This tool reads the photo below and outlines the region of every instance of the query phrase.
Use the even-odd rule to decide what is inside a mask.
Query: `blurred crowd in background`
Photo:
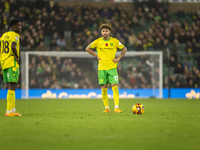
[[[57,56],[58,57],[50,56],[46,56],[30,55],[29,60],[30,58],[29,71],[30,88],[42,88],[46,89],[50,88],[54,89],[69,88],[75,88],[75,89],[79,88],[88,89],[99,88],[98,82],[97,67],[97,62],[96,58],[74,58],[66,56],[65,57]],[[122,60],[118,65],[118,69],[119,81],[120,83],[119,87],[128,89],[133,88],[159,88],[159,59],[158,55],[154,56],[143,55],[142,58],[140,56],[134,57],[129,57]],[[154,65],[152,70],[151,64]],[[132,59],[135,59],[133,64]],[[125,68],[121,66],[126,66]]]
[[[187,13],[180,9],[175,13],[170,13],[168,0],[164,0],[159,3],[155,1],[148,2],[144,0],[141,2],[136,1],[134,4],[135,8],[132,12],[128,12],[120,7],[114,6],[105,7],[82,4],[78,4],[74,6],[70,5],[65,7],[61,3],[53,1],[27,0],[0,0],[0,36],[9,29],[9,21],[13,18],[17,18],[22,21],[23,29],[20,40],[21,44],[21,51],[84,51],[87,45],[100,36],[99,26],[103,23],[109,23],[112,27],[111,36],[115,37],[123,43],[128,49],[128,51],[162,51],[164,56],[163,63],[163,74],[164,88],[173,87],[200,87],[200,28],[200,10],[191,9],[191,12]],[[39,74],[43,77],[44,81],[38,81],[40,77],[34,76],[30,77],[30,84],[34,88],[97,88],[92,84],[98,81],[90,81],[85,72],[79,65],[78,62],[71,59],[62,60],[61,58],[53,58],[31,57],[29,67],[32,73],[40,72]],[[140,79],[133,73],[140,63],[132,64],[131,60],[128,64],[133,68],[122,72],[129,73],[123,76],[121,88],[149,88],[148,84],[151,85],[153,81],[150,80],[146,85],[136,84],[141,80],[147,80],[144,74],[141,70],[136,70],[141,74]],[[65,67],[67,74],[64,78],[59,78],[60,71]],[[6,88],[7,85],[1,83],[0,88]],[[128,68],[119,64],[118,70],[120,72],[119,68]],[[0,78],[2,78],[2,72],[0,67]],[[131,82],[133,77],[135,82]],[[48,77],[46,73],[50,72]],[[20,80],[18,86],[20,89]],[[60,65],[56,63],[60,61]],[[75,77],[75,82],[72,81]]]

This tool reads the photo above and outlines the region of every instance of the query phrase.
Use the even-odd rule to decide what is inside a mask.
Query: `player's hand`
[[[117,63],[120,59],[119,58],[116,58],[112,60],[114,61],[112,62]]]
[[[99,56],[97,56],[97,59],[100,61],[101,60]]]

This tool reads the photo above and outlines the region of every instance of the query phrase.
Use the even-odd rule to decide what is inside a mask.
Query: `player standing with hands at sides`
[[[122,113],[122,112],[119,108],[119,100],[118,83],[117,62],[123,57],[127,50],[127,48],[118,40],[116,38],[110,37],[111,28],[110,25],[106,24],[102,24],[100,28],[102,36],[94,41],[86,47],[86,51],[90,54],[96,56],[99,62],[98,65],[98,79],[100,86],[101,84],[102,97],[105,108],[104,112],[102,113],[106,113],[110,112],[108,101],[107,88],[107,84],[111,84],[114,99],[115,107],[114,112],[118,113]],[[117,51],[117,49],[121,49],[121,54],[116,58],[115,59],[115,55]],[[96,49],[98,53],[96,53],[91,49]]]
[[[22,25],[20,21],[16,19],[12,19],[10,22],[10,31],[4,33],[0,39],[0,51],[1,67],[2,67],[4,83],[8,83],[7,103],[7,109],[5,115],[6,116],[20,116],[22,115],[18,113],[15,108],[15,93],[16,85],[18,81],[19,75],[19,51],[20,39],[20,35],[19,35],[22,30]]]

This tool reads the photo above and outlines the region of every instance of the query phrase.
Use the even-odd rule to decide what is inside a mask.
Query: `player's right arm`
[[[16,42],[12,42],[11,47],[13,52],[15,56],[14,56],[17,62],[19,63],[19,55],[18,57],[17,53],[16,44],[17,46]]]
[[[88,45],[85,50],[90,54],[96,57],[97,57],[98,60],[101,60],[97,53],[95,53],[92,49],[97,47],[97,40],[95,40],[95,41]]]

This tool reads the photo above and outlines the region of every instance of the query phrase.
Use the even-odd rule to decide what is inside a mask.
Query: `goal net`
[[[59,52],[52,51],[48,52],[21,52],[21,78],[22,98],[34,98],[41,97],[45,98],[45,94],[41,92],[46,90],[46,91],[51,93],[51,97],[46,98],[59,98],[63,97],[62,94],[67,98],[67,94],[63,94],[63,91],[68,91],[68,95],[70,99],[69,93],[71,92],[77,96],[81,93],[83,95],[85,90],[85,95],[88,91],[92,92],[96,90],[100,91],[100,87],[98,83],[98,63],[97,59],[86,52]],[[118,64],[119,88],[120,93],[120,97],[129,98],[144,98],[153,97],[162,98],[163,87],[162,74],[162,52],[127,52]],[[55,90],[58,91],[60,90],[61,96],[55,96],[56,94]],[[120,52],[117,52],[116,56],[120,54]],[[111,92],[108,97],[112,96]],[[87,97],[87,94],[82,97]],[[97,96],[99,98],[98,93]],[[125,96],[130,95],[127,97]]]

